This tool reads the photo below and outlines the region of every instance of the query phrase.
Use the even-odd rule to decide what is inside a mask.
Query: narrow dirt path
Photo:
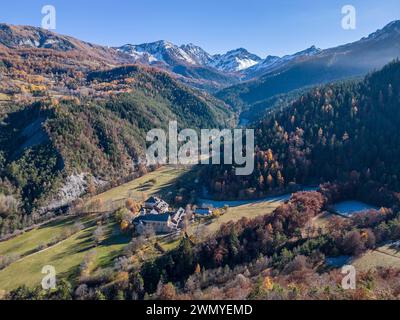
[[[17,260],[12,263],[13,264],[21,261],[25,259],[36,255],[44,252],[48,250],[52,249],[68,240],[75,235],[75,234],[51,246],[49,246],[39,251],[34,252],[30,254],[23,256]]]

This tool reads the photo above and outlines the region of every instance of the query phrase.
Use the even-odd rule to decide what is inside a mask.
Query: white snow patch
[[[250,59],[240,59],[236,58],[237,65],[236,70],[236,71],[240,71],[251,67],[257,64],[258,64],[258,62]]]

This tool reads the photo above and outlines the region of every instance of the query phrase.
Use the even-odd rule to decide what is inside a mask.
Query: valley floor
[[[173,196],[173,191],[180,187],[182,179],[193,179],[193,171],[188,168],[178,168],[167,166],[98,195],[88,200],[88,204],[101,201],[104,207],[102,212],[91,214],[81,217],[70,217],[49,223],[11,239],[0,243],[0,256],[15,255],[15,260],[9,266],[0,271],[0,292],[8,291],[22,285],[33,287],[39,285],[44,276],[41,272],[44,266],[51,265],[55,267],[59,279],[64,278],[75,284],[79,277],[80,267],[90,254],[95,258],[90,271],[92,275],[106,268],[113,268],[114,258],[123,255],[123,250],[131,240],[130,236],[121,232],[118,225],[114,221],[106,220],[104,237],[100,244],[96,244],[93,238],[93,233],[96,228],[98,221],[102,219],[106,213],[123,206],[128,197],[139,201],[146,197],[157,194],[167,198]],[[225,203],[233,205],[224,209],[224,213],[217,218],[198,221],[189,226],[187,233],[195,238],[201,233],[201,238],[217,232],[221,225],[230,221],[237,221],[244,217],[251,219],[261,215],[272,213],[275,209],[288,199],[290,195],[279,196],[250,202],[236,203]],[[359,270],[366,270],[380,266],[400,266],[400,252],[392,246],[386,245],[374,251],[370,251],[352,262]],[[141,249],[133,258],[134,262],[138,265],[159,255],[164,251],[168,251],[176,248],[182,235],[175,237],[158,237],[145,245]],[[78,222],[83,226],[81,230],[54,243],[54,237],[62,234]],[[316,217],[314,221],[315,226],[324,228],[332,215],[327,213],[325,215]],[[221,203],[213,203],[217,207],[221,207]]]
[[[95,263],[93,270],[100,268],[112,266],[112,260],[122,253],[122,249],[128,244],[131,238],[119,232],[119,226],[110,223],[106,227],[105,237],[99,246],[95,246],[92,235],[96,226],[96,220],[102,217],[103,213],[98,213],[83,218],[71,217],[41,226],[36,229],[29,231],[9,240],[0,243],[0,256],[11,255],[17,257],[15,262],[0,271],[0,290],[10,290],[24,284],[31,287],[39,285],[41,280],[44,276],[41,271],[46,264],[54,266],[59,277],[74,280],[86,255],[91,251],[95,252]],[[108,206],[115,208],[122,206],[127,198],[141,199],[144,192],[148,195],[156,194],[162,189],[173,185],[175,180],[188,170],[165,167],[94,197],[88,201],[89,203],[99,199],[104,203],[104,211],[109,210]],[[62,241],[48,247],[46,245],[52,241],[54,237],[63,233],[67,228],[72,226],[75,222],[81,222],[84,226],[82,230]],[[151,258],[156,251],[152,248],[146,248],[146,258]],[[164,245],[168,248],[169,242],[165,241]]]
[[[92,236],[96,226],[96,222],[104,213],[99,212],[82,218],[76,217],[71,217],[39,227],[9,240],[0,243],[0,255],[18,255],[17,260],[0,272],[0,290],[9,291],[21,285],[32,287],[39,285],[44,275],[40,272],[45,265],[54,265],[59,278],[66,278],[74,284],[78,275],[80,266],[90,252],[95,254],[95,262],[91,269],[93,273],[102,268],[112,267],[112,260],[123,253],[123,249],[131,239],[126,235],[120,233],[118,226],[114,223],[108,223],[104,240],[96,247]],[[147,174],[139,178],[107,191],[88,200],[89,204],[100,199],[103,204],[105,212],[123,206],[127,198],[132,198],[136,200],[142,200],[144,195],[149,196],[156,194],[162,194],[166,197],[176,185],[178,180],[190,173],[188,168],[163,167],[156,171]],[[237,221],[244,217],[251,218],[270,213],[282,203],[286,197],[281,198],[242,204],[228,209],[226,213],[218,218],[200,224],[205,230],[205,235],[216,232],[222,224],[231,221]],[[60,242],[50,246],[46,246],[55,236],[60,234],[78,221],[84,225],[83,229]],[[154,257],[160,253],[152,244],[143,248],[135,259],[139,264],[146,260]],[[178,245],[180,239],[158,238],[157,243],[166,251],[173,249]],[[196,236],[198,231],[199,223],[193,225],[188,232]],[[41,245],[43,249],[38,249]]]

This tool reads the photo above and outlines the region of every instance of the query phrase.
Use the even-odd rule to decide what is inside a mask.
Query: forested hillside
[[[84,79],[87,72],[96,71],[119,66],[132,64],[147,65],[140,60],[135,59],[132,53],[121,48],[111,48],[90,43],[39,28],[28,26],[17,26],[0,23],[0,72],[2,76],[2,83],[0,83],[0,103],[5,100],[22,101],[48,94],[52,96],[61,96],[73,93],[86,96],[88,92]],[[163,70],[179,81],[193,87],[213,91],[220,89],[238,82],[239,76],[221,71],[214,68],[197,64],[193,65],[184,61],[176,61],[170,65],[160,64],[154,64],[154,66]]]
[[[48,99],[28,105],[9,105],[2,110],[2,123],[0,128],[1,150],[1,208],[0,228],[4,235],[15,229],[29,225],[41,219],[37,209],[47,207],[54,208],[76,198],[91,185],[95,186],[104,183],[109,183],[132,175],[134,171],[146,170],[137,166],[140,157],[144,157],[146,132],[154,128],[167,128],[169,120],[177,120],[180,128],[211,128],[229,125],[228,121],[233,121],[233,114],[226,105],[205,93],[198,92],[181,85],[165,73],[149,68],[145,69],[135,66],[128,66],[102,72],[90,73],[87,78],[87,85],[98,92],[106,89],[116,91],[107,98],[82,98]],[[69,195],[59,195],[58,191],[63,185]]]
[[[87,300],[110,299],[143,299],[147,300],[202,299],[212,300],[219,299],[243,300],[248,299],[276,300],[289,299],[399,299],[398,281],[399,269],[384,267],[369,271],[357,270],[357,290],[344,290],[341,286],[342,277],[340,270],[329,265],[327,258],[347,256],[357,257],[387,241],[398,240],[400,232],[400,213],[390,209],[360,213],[348,219],[331,217],[324,228],[319,228],[314,224],[315,219],[324,215],[335,191],[330,185],[325,185],[317,192],[305,192],[295,193],[290,200],[280,206],[273,212],[251,220],[245,217],[238,221],[223,224],[217,232],[200,242],[188,237],[183,238],[176,248],[146,262],[138,268],[126,268],[130,255],[138,252],[138,241],[133,240],[125,249],[126,257],[121,257],[113,272],[106,272],[80,278],[79,284],[73,284],[63,279],[56,290],[46,291],[39,286],[32,288],[23,285],[8,293],[7,298],[12,300],[25,299],[70,299]]]
[[[306,184],[324,181],[353,181],[361,184],[376,183],[399,192],[400,167],[398,161],[400,157],[400,139],[398,133],[398,124],[400,120],[400,62],[396,61],[368,76],[361,82],[349,81],[318,87],[304,95],[286,108],[270,112],[265,118],[256,124],[256,168],[253,174],[247,178],[235,176],[232,168],[214,166],[205,179],[211,181],[209,186],[214,193],[232,197],[258,197],[277,189],[282,189],[294,184]]]

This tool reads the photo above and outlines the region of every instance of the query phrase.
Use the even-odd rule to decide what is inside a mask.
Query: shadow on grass
[[[51,222],[40,226],[36,229],[52,228],[57,227],[64,227],[72,225],[76,221],[76,217],[68,217],[66,218],[54,221]]]
[[[130,241],[132,237],[130,235],[122,233],[117,223],[110,223],[108,226],[107,234],[106,235],[106,239],[101,242],[100,245],[101,246],[105,247],[115,245],[128,244]]]
[[[400,242],[398,241],[396,241],[396,242],[389,245],[389,249],[393,250],[394,252],[395,250],[395,254],[398,254],[400,251]]]
[[[196,181],[199,177],[201,165],[196,165],[198,166],[194,166],[187,171],[177,177],[170,182],[161,186],[157,194],[166,201],[174,205],[175,197],[180,190],[184,194],[190,193],[193,189],[197,192],[200,186],[196,184]]]
[[[144,192],[150,190],[154,185],[154,183],[153,183],[147,182],[149,183],[145,183],[141,185],[136,188],[130,189],[131,191],[133,190],[137,190],[141,192]]]

